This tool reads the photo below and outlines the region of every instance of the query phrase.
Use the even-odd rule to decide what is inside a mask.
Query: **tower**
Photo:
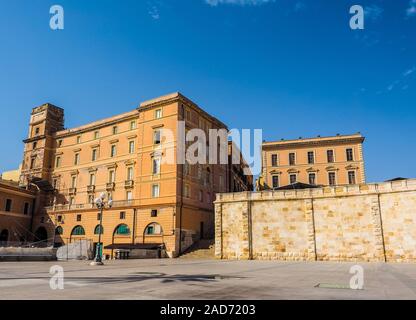
[[[56,132],[64,129],[64,110],[51,104],[48,103],[32,109],[31,118],[30,118],[28,138],[23,141],[25,145],[24,150],[24,154],[22,166],[22,172],[20,180],[21,185],[27,186],[33,179],[46,181],[50,182],[51,178],[52,163],[55,149],[55,142],[53,136]]]

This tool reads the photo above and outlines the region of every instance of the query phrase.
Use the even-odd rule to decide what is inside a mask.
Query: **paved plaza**
[[[364,270],[364,290],[352,290],[348,288],[350,279],[353,275],[348,272],[354,263],[250,261],[223,261],[211,260],[164,259],[160,260],[131,260],[107,261],[105,266],[93,267],[86,261],[38,262],[0,262],[0,299],[129,299],[276,299],[416,299],[416,264],[406,264],[360,263]],[[54,290],[50,289],[50,266],[59,265],[64,268],[64,290]]]

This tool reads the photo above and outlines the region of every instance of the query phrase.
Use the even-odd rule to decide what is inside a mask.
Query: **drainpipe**
[[[133,225],[132,242],[133,246],[135,244],[136,230],[136,226],[137,214],[137,210],[135,207],[133,210]]]

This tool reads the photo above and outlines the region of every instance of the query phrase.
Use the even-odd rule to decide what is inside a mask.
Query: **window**
[[[220,190],[218,191],[222,192],[223,191],[224,183],[224,179],[222,175],[220,175],[219,178],[219,188]]]
[[[58,141],[58,147],[61,147],[63,143],[63,140],[61,139],[59,140]]]
[[[207,168],[206,171],[206,184],[210,184],[211,182],[211,172],[210,168]]]
[[[316,174],[314,173],[309,173],[308,178],[309,176],[309,184],[312,185],[316,185]]]
[[[128,167],[127,170],[127,180],[132,181],[134,178],[134,172],[133,167]]]
[[[130,124],[130,130],[132,130],[136,129],[136,121],[131,121]]]
[[[135,141],[129,141],[129,153],[132,154],[135,152]]]
[[[152,163],[152,172],[154,175],[159,174],[160,174],[160,165],[161,161],[160,158],[153,158]]]
[[[37,147],[37,142],[34,142],[33,145],[33,149],[36,149]]]
[[[278,155],[276,154],[272,154],[271,158],[272,164],[273,167],[278,166]]]
[[[188,185],[184,185],[184,195],[186,198],[190,198],[190,186]]]
[[[159,235],[163,233],[162,230],[161,226],[157,223],[151,223],[146,227],[145,232],[146,235]]]
[[[58,226],[55,230],[55,235],[62,235],[63,233],[63,228],[60,226]]]
[[[184,173],[185,175],[189,175],[190,173],[190,165],[188,161],[186,159],[184,166]]]
[[[185,113],[186,120],[190,121],[191,119],[191,112],[188,108],[187,110],[186,108]]]
[[[98,157],[98,151],[97,149],[93,149],[92,152],[92,161],[96,161]]]
[[[30,169],[32,169],[36,166],[35,165],[36,158],[31,158],[30,167]]]
[[[90,204],[94,204],[94,196],[93,195],[89,195],[88,198],[88,203]]]
[[[77,222],[80,222],[82,219],[82,215],[78,214],[77,217],[76,221],[77,219]]]
[[[336,185],[336,176],[335,172],[329,172],[328,175],[328,182],[330,186],[332,186]]]
[[[39,135],[40,131],[40,129],[41,128],[37,127],[35,129],[35,135]]]
[[[95,173],[90,173],[89,184],[91,186],[95,186],[96,181],[96,177]]]
[[[348,178],[349,184],[356,184],[356,178],[355,171],[348,171]]]
[[[156,146],[157,145],[161,144],[161,130],[155,130],[153,134],[153,142]]]
[[[109,173],[109,178],[108,182],[111,183],[115,183],[115,170],[110,170]]]
[[[71,188],[76,188],[77,184],[77,178],[75,175],[71,177]]]
[[[289,153],[289,165],[295,165],[295,153]]]
[[[24,215],[28,215],[29,211],[29,203],[26,202],[24,205],[24,210],[23,211]]]
[[[78,153],[76,153],[74,157],[74,165],[79,165],[80,161],[80,154]]]
[[[153,186],[152,184],[152,197],[154,198],[158,198],[160,195],[160,186],[158,184],[154,184]]]
[[[77,144],[80,144],[81,142],[81,136],[78,136],[77,139]]]
[[[133,193],[131,191],[127,191],[126,193],[126,197],[127,201],[131,201],[133,198]]]
[[[77,226],[72,230],[71,235],[79,236],[84,235],[85,235],[85,231],[83,227],[81,226]]]
[[[123,224],[121,225],[120,225],[116,228],[115,233],[117,235],[130,235],[130,230],[128,226],[124,224]]]
[[[119,134],[118,133],[118,127],[116,126],[115,125],[112,129],[112,131],[113,135]]]
[[[327,159],[328,163],[332,163],[335,162],[334,157],[334,150],[327,150]]]
[[[203,200],[203,191],[201,190],[199,190],[199,201],[202,202],[203,202],[204,198]]]
[[[101,213],[97,213],[97,219],[98,221],[101,220]]]
[[[293,184],[297,182],[297,175],[295,174],[290,174],[289,178],[290,182],[290,184]]]
[[[120,219],[123,220],[126,218],[126,212],[122,211],[121,213],[120,211]]]
[[[277,176],[272,176],[272,184],[273,188],[278,188],[279,186],[279,176],[275,175]]]
[[[57,156],[59,157],[56,157],[55,165],[57,169],[58,168],[61,166],[61,157]]]
[[[41,217],[40,222],[41,223],[43,224],[45,220],[45,217]]]
[[[104,230],[102,225],[97,225],[94,230],[94,234],[96,235],[105,233],[104,232]]]
[[[346,155],[347,161],[354,161],[353,156],[353,150],[352,148],[348,148],[347,150],[346,148]]]
[[[307,154],[308,160],[308,164],[314,164],[315,162],[314,153],[313,151],[309,151]]]
[[[154,209],[152,210],[151,211],[151,217],[157,217],[158,213],[158,210]]]
[[[99,131],[95,131],[94,134],[94,138],[95,140],[99,139],[100,133],[99,135]]]
[[[155,110],[155,119],[160,119],[162,116],[162,109],[159,109]]]
[[[110,155],[111,157],[115,157],[117,153],[117,150],[116,145],[111,145],[111,151]]]
[[[6,212],[10,212],[12,207],[12,200],[10,199],[6,199],[6,205],[5,210]]]
[[[207,200],[207,203],[211,203],[211,196],[210,192],[207,192],[207,198],[206,196]]]
[[[59,221],[57,222],[62,222],[63,218],[62,219],[62,215],[59,215],[57,219]]]

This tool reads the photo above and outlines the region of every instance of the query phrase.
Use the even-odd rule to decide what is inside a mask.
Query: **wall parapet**
[[[406,179],[408,180],[403,180],[379,183],[354,185],[334,186],[329,186],[311,189],[279,190],[269,190],[253,192],[227,193],[220,193],[216,195],[216,201],[213,203],[218,203],[240,201],[253,201],[276,200],[305,199],[316,198],[341,197],[387,193],[393,193],[411,191],[416,191],[416,179]]]
[[[215,202],[216,226],[216,257],[222,259],[312,260],[401,262],[406,261],[416,262],[416,179],[347,186],[324,187],[314,189],[250,192],[218,194]]]

